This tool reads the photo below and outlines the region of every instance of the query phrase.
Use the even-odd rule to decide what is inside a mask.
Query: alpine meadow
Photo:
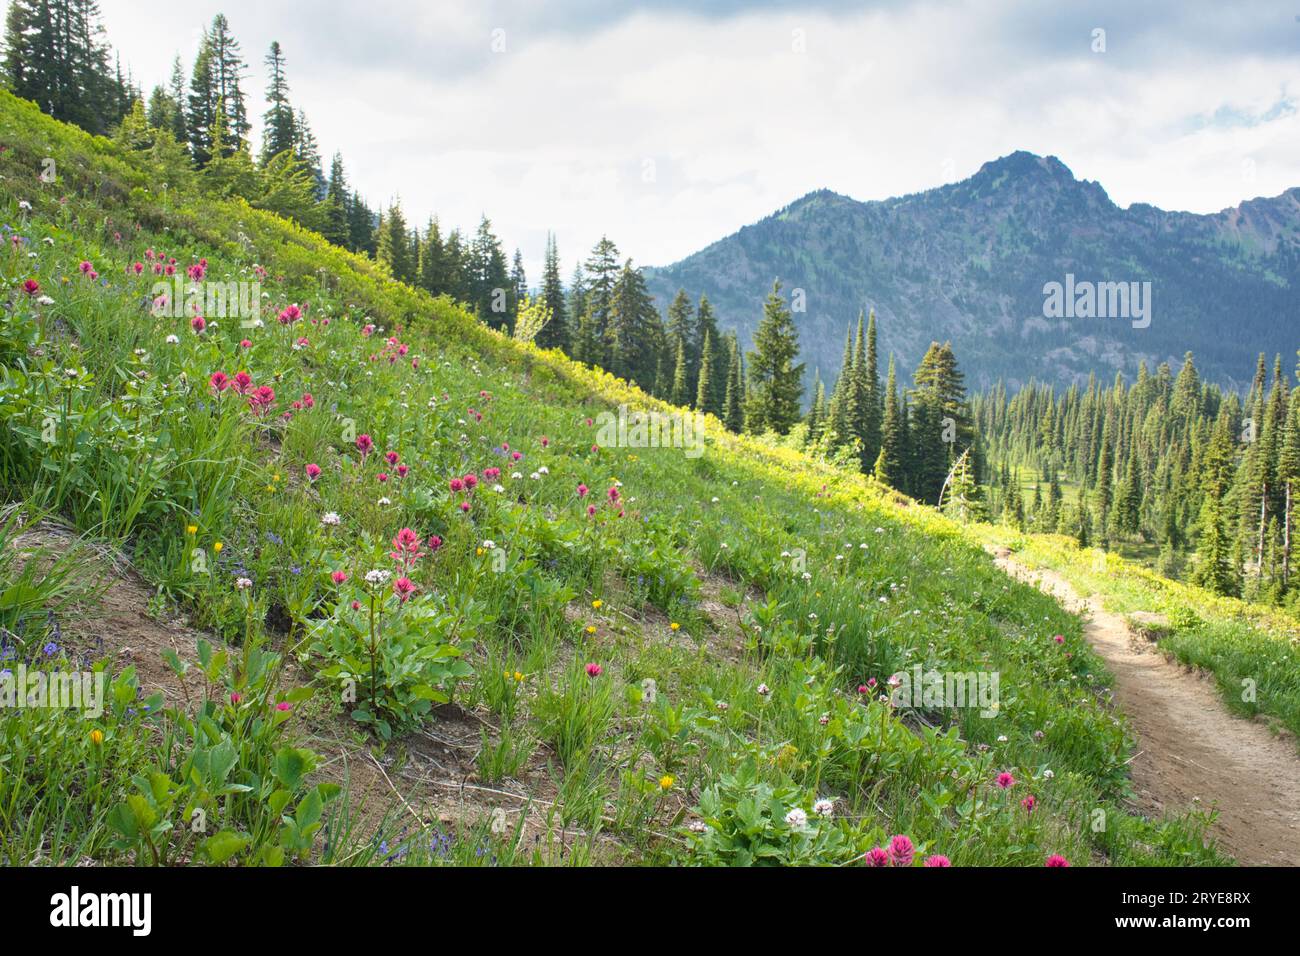
[[[182,939],[200,897],[241,889],[235,917],[274,915],[326,946],[369,933],[368,900],[426,908],[445,867],[474,868],[460,895],[564,912],[527,871],[561,867],[585,913],[664,920],[655,891],[678,894],[707,867],[785,867],[768,892],[817,899],[807,868],[866,893],[894,919],[954,917],[976,933],[1281,927],[1287,904],[1275,868],[1300,866],[1300,117],[1300,7],[1198,3],[867,2],[387,4],[176,3],[151,11],[122,0],[8,0],[0,70],[0,865],[15,913],[37,926]],[[855,874],[860,868],[998,868],[978,878]],[[310,915],[327,892],[345,926]]]

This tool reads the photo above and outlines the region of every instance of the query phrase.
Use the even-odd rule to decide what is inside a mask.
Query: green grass
[[[230,647],[201,662],[205,694],[149,721],[102,727],[131,757],[93,798],[74,788],[48,794],[42,820],[64,820],[58,841],[99,862],[366,863],[848,863],[897,833],[959,865],[1039,865],[1054,852],[1081,864],[1154,865],[1225,862],[1204,840],[1205,819],[1144,820],[1126,813],[1128,737],[1099,692],[1106,677],[1073,618],[1036,590],[1008,581],[958,527],[925,508],[900,508],[874,483],[710,425],[702,458],[671,448],[596,448],[591,417],[615,407],[672,410],[611,376],[500,337],[457,306],[388,281],[381,268],[248,205],[161,188],[143,159],[53,122],[0,92],[0,215],[22,238],[0,250],[0,277],[12,306],[0,321],[0,482],[8,499],[51,509],[82,532],[122,547],[161,597]],[[487,723],[473,749],[480,779],[531,787],[534,839],[488,827],[489,807],[445,837],[398,817],[365,823],[349,790],[314,789],[316,758],[299,753],[307,719],[340,720],[376,751],[400,754],[451,700]],[[266,327],[247,330],[224,318],[197,335],[183,319],[155,319],[144,306],[154,277],[128,271],[151,250],[175,257],[181,270],[206,257],[208,276],[249,280],[265,269]],[[939,704],[895,709],[877,699],[889,675],[913,668],[1000,676],[1001,703],[993,717]],[[61,769],[85,766],[71,739],[63,749],[13,760],[0,778],[0,806],[23,808]],[[66,861],[43,824],[12,810],[4,839],[10,862]],[[258,417],[242,398],[207,384],[217,370],[275,389],[274,413]],[[211,839],[195,840],[175,825],[197,806],[209,809]],[[420,553],[399,566],[391,556],[402,528],[413,528]],[[21,723],[10,752],[31,755],[38,727]],[[42,157],[55,157],[62,181],[43,187],[36,176]],[[736,607],[711,614],[701,600],[708,583]],[[283,684],[281,662],[292,654],[302,666],[302,685]],[[306,311],[294,325],[274,320],[292,302]],[[25,279],[39,281],[49,306],[19,289]],[[391,588],[404,572],[415,591],[404,601]],[[479,480],[472,493],[452,483],[472,472]],[[95,281],[77,272],[84,259],[100,273]],[[234,781],[239,797],[217,798]]]

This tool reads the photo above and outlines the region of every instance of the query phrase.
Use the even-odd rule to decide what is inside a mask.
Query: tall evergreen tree
[[[962,451],[976,446],[963,381],[950,343],[939,344],[932,342],[915,373],[913,394],[914,420],[909,426],[912,438],[909,474],[912,494],[923,500],[935,503],[951,468]],[[979,472],[979,462],[973,459],[974,474]]]
[[[233,36],[225,16],[218,13],[202,36],[191,78],[187,123],[191,147],[196,163],[201,167],[211,161],[218,106],[222,108],[223,156],[232,156],[244,148],[250,128],[241,83],[244,67],[238,42]]]
[[[866,336],[866,349],[864,365],[864,378],[862,389],[865,397],[864,408],[861,413],[864,469],[873,465],[878,455],[881,441],[883,406],[878,369],[877,323],[874,308],[869,314]]]
[[[905,468],[908,456],[906,427],[898,391],[894,355],[890,354],[885,391],[885,404],[882,422],[882,434],[881,449],[874,464],[874,476],[884,484],[897,488],[905,479]]]
[[[415,264],[411,259],[409,231],[400,204],[400,200],[393,200],[380,222],[377,258],[387,266],[393,278],[399,281],[413,284],[415,277]]]
[[[671,391],[669,401],[673,404],[679,406],[689,406],[692,398],[691,394],[685,339],[678,337],[676,343],[676,353]]]
[[[548,233],[544,259],[541,297],[551,316],[550,321],[537,336],[536,343],[543,348],[558,348],[567,350],[569,346],[569,316],[568,305],[560,273],[560,265],[556,239],[553,233]]]
[[[610,363],[609,328],[615,285],[621,275],[618,260],[619,252],[615,244],[603,235],[593,248],[584,266],[585,280],[583,291],[585,299],[583,314],[590,319],[590,328],[582,331],[580,335],[586,354],[579,356],[584,361],[597,365],[608,367]]]
[[[330,242],[343,247],[352,248],[348,219],[349,191],[341,153],[335,152],[331,162],[329,178],[324,203],[324,214],[325,224],[322,231],[323,236]]]
[[[742,355],[736,335],[732,334],[728,336],[728,371],[723,410],[723,422],[730,431],[738,433],[745,429],[745,406],[744,372]]]
[[[1205,497],[1202,505],[1197,552],[1197,565],[1192,581],[1223,596],[1240,594],[1240,576],[1232,540],[1229,507],[1227,496],[1232,477],[1233,452],[1227,417],[1221,414],[1216,422],[1204,465]]]
[[[633,266],[630,259],[625,262],[611,293],[606,333],[607,369],[616,375],[643,385],[655,381],[657,364],[664,359],[664,333],[661,320],[648,291],[641,271]],[[666,391],[672,387],[667,379],[668,371],[665,367],[661,387]],[[593,281],[593,299],[590,308],[595,309],[595,285]]]
[[[717,319],[711,304],[705,295],[701,295],[697,306],[696,317],[696,326],[701,358],[701,376],[703,376],[704,359],[703,355],[705,338],[712,338],[712,363],[708,370],[709,393],[707,397],[708,406],[705,410],[721,417],[725,400],[726,384],[726,368],[728,359],[717,323]],[[697,385],[697,408],[700,398],[700,392]]]
[[[770,430],[784,436],[799,419],[804,363],[794,364],[799,352],[798,333],[792,315],[781,292],[781,283],[776,279],[764,305],[764,313],[754,333],[754,349],[749,353],[748,388],[745,410],[746,428],[756,434]]]
[[[714,357],[714,339],[712,330],[706,330],[701,353],[701,363],[695,398],[695,408],[704,413],[722,417],[722,404],[716,401],[717,391],[713,384],[713,375],[717,363]]]
[[[272,41],[265,62],[268,72],[266,99],[269,106],[265,113],[260,160],[263,166],[273,157],[296,147],[297,139],[294,111],[289,102],[283,52],[278,41]]]
[[[508,330],[513,320],[509,310],[511,287],[506,258],[500,241],[493,232],[489,219],[484,214],[469,250],[466,267],[470,301],[482,321],[494,328]]]

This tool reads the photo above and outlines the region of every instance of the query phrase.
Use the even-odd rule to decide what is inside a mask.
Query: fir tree
[[[729,348],[728,371],[723,410],[723,422],[730,431],[738,433],[744,430],[745,424],[744,399],[744,371],[740,348],[736,337],[731,335],[728,342]]]
[[[716,390],[713,386],[712,378],[715,365],[713,332],[706,329],[701,352],[701,363],[695,398],[695,408],[704,413],[720,417],[722,413],[722,406],[716,402]]]
[[[678,406],[689,406],[691,399],[685,340],[678,336],[670,399],[671,404]]]
[[[894,355],[890,354],[885,389],[885,406],[882,421],[882,434],[881,449],[874,464],[874,476],[884,484],[897,488],[905,477],[905,465],[908,455],[906,445],[906,428],[898,393]]]
[[[395,280],[414,284],[415,271],[410,252],[410,243],[406,221],[399,200],[394,200],[382,218],[380,223],[377,256],[378,260],[386,265]]]
[[[569,338],[568,305],[561,277],[558,250],[554,234],[548,233],[544,259],[541,297],[551,315],[549,323],[537,337],[537,344],[543,348],[558,348],[567,350],[569,346]]]
[[[295,148],[297,137],[294,112],[288,100],[288,84],[285,77],[283,52],[278,41],[272,41],[265,62],[269,74],[266,97],[269,107],[264,115],[264,123],[260,161],[264,166],[276,155]]]
[[[745,410],[746,428],[756,434],[770,430],[784,436],[799,419],[804,364],[794,364],[799,352],[797,327],[781,293],[781,282],[776,280],[764,306],[764,314],[754,334],[754,349],[749,353],[748,388]]]
[[[1240,594],[1240,577],[1231,537],[1229,511],[1227,496],[1232,477],[1233,454],[1227,416],[1219,415],[1204,462],[1205,497],[1202,504],[1197,551],[1197,565],[1192,582],[1222,595]]]

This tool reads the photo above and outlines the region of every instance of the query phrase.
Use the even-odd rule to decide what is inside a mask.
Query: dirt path
[[[1212,833],[1242,865],[1300,865],[1300,762],[1293,740],[1276,736],[1262,723],[1236,717],[1225,708],[1213,683],[1169,661],[1144,639],[1132,637],[1124,617],[1105,611],[1095,597],[1083,599],[1063,577],[1051,570],[1032,570],[1014,561],[1004,549],[995,552],[996,564],[1010,575],[1039,587],[1070,610],[1085,613],[1085,635],[1114,676],[1113,693],[1137,738],[1137,751],[1131,765],[1134,789],[1143,813],[1177,813],[1197,801],[1220,811]]]

